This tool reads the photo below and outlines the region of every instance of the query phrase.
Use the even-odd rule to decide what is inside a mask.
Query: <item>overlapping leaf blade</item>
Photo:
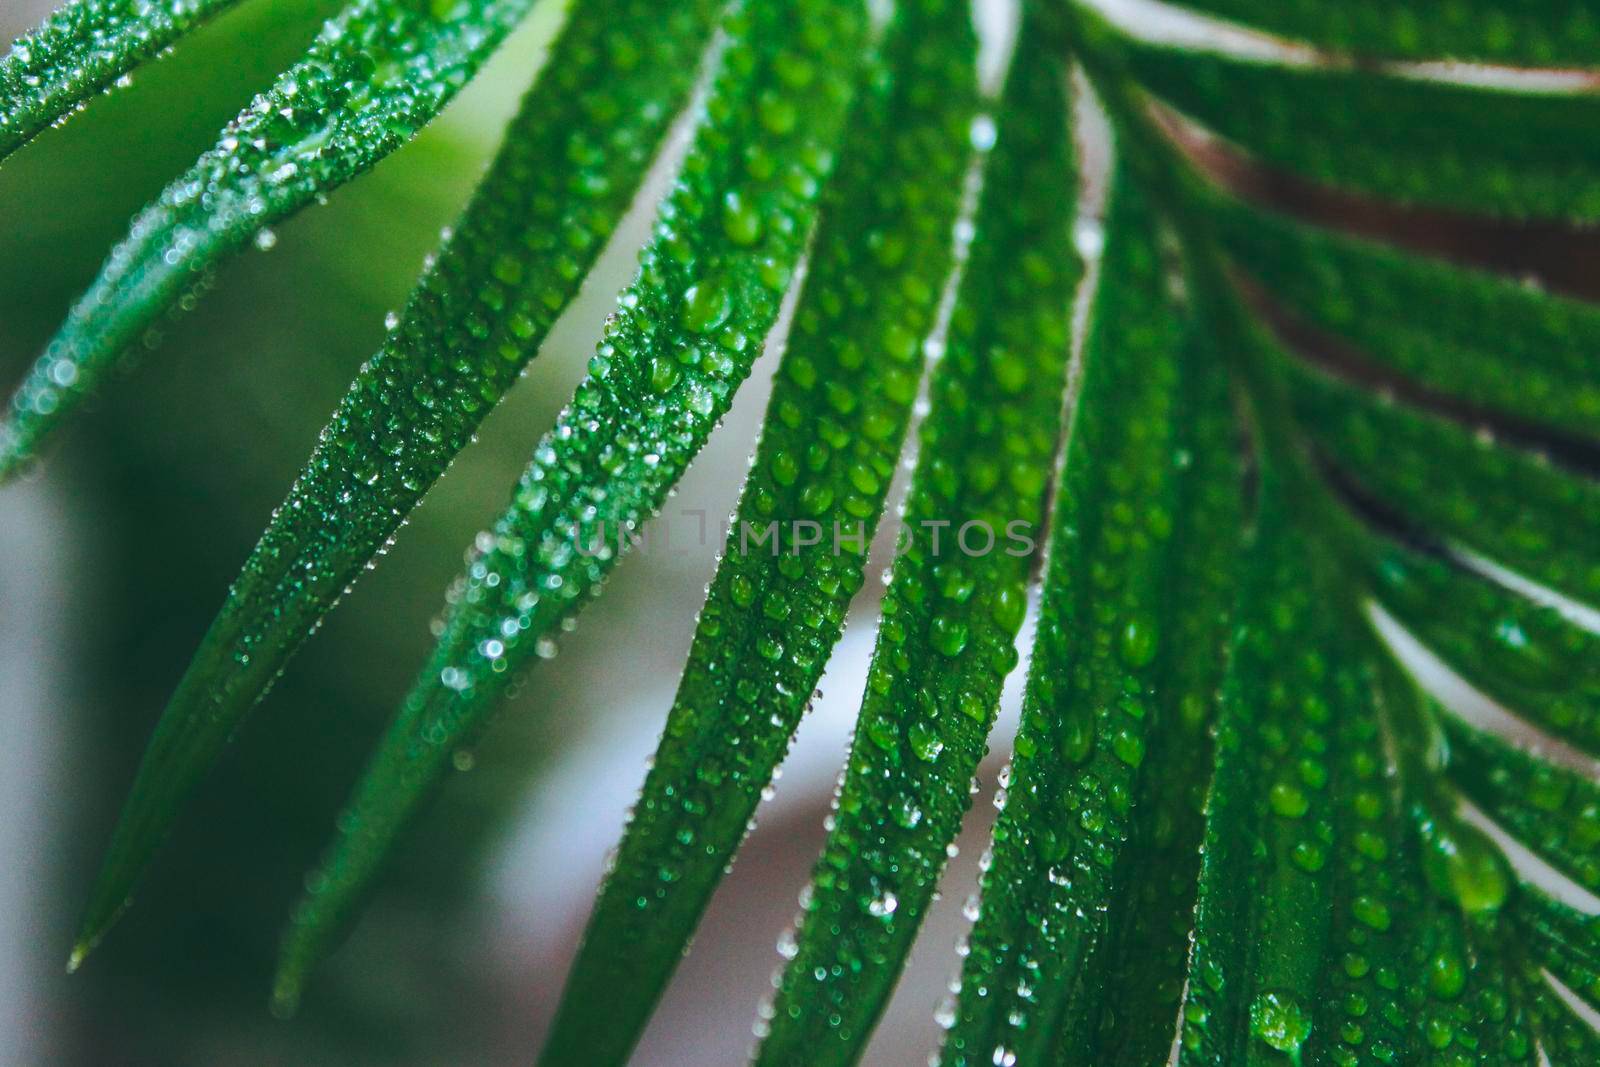
[[[1600,603],[1600,568],[1595,565],[1592,546],[1600,543],[1600,483],[1419,408],[1383,400],[1348,384],[1307,370],[1294,373],[1292,403],[1295,415],[1330,461],[1362,489],[1401,515],[1557,591],[1586,603]]]
[[[1409,905],[1401,864],[1387,860],[1403,844],[1397,802],[1388,788],[1370,663],[1349,605],[1338,598],[1334,560],[1294,528],[1269,467],[1222,702],[1182,1036],[1182,1063],[1230,1065],[1336,1061],[1343,1003],[1355,996],[1365,1004],[1358,1043],[1401,1055],[1410,1042],[1397,988],[1404,968],[1404,911]],[[1352,944],[1358,946],[1359,964],[1340,959]]]
[[[1577,433],[1600,434],[1600,384],[1595,379],[1593,353],[1600,344],[1600,309],[1586,302],[1548,294],[1517,280],[1459,266],[1322,230],[1219,197],[1214,217],[1227,251],[1252,277],[1300,319],[1352,343],[1358,354],[1441,393],[1498,412]]]
[[[1379,603],[1453,670],[1536,726],[1591,753],[1600,755],[1600,639],[1551,608],[1531,601],[1451,563],[1391,545],[1381,554],[1372,587]]]
[[[1183,0],[1181,5],[1351,55],[1435,60],[1446,59],[1490,61],[1532,67],[1575,65],[1590,66],[1600,60],[1600,18],[1584,0],[1540,0],[1511,4],[1489,0],[1336,0]]]
[[[938,299],[952,265],[953,239],[976,104],[976,40],[965,0],[904,5],[887,29],[881,58],[853,114],[838,173],[825,192],[821,220],[753,465],[656,756],[575,962],[544,1055],[544,1063],[619,1063],[637,1038],[734,852],[812,694],[839,634],[896,467],[924,359],[921,342],[934,325]]]
[[[1600,116],[1600,97],[1580,91],[1535,92],[1444,82],[1361,69],[1291,66],[1137,42],[1102,25],[1095,37],[1097,46],[1120,51],[1132,76],[1146,92],[1261,160],[1315,180],[1399,202],[1422,204],[1514,218],[1544,217],[1591,221],[1600,215],[1600,149],[1570,131],[1592,127]]]
[[[907,536],[894,568],[835,817],[756,1060],[760,1064],[815,1067],[856,1061],[891,991],[970,801],[969,782],[983,753],[1005,675],[1016,665],[1015,636],[1025,614],[1029,548],[1038,535],[1058,435],[1072,291],[1079,273],[1070,235],[1074,186],[1062,73],[1032,24],[1025,24],[998,112],[997,135],[976,220],[975,250],[958,291],[947,353],[933,374],[931,405],[904,517]]]
[[[466,573],[452,590],[443,635],[356,789],[330,853],[291,923],[281,962],[277,996],[291,1002],[397,835],[459,746],[470,742],[537,651],[553,651],[553,632],[590,600],[640,524],[653,515],[730,403],[776,317],[814,216],[820,185],[827,180],[866,49],[866,17],[856,0],[762,0],[733,10],[723,26],[729,39],[678,182],[663,204],[637,280],[624,291],[574,399],[538,446],[506,512],[480,537]]]
[[[1150,209],[1125,176],[1114,188],[1105,252],[1053,528],[1042,610],[1004,806],[994,832],[993,862],[982,878],[982,901],[941,1061],[953,1065],[1018,1062],[1150,1063],[1167,1053],[1181,987],[1208,768],[1209,739],[1242,517],[1242,482],[1226,380],[1215,354],[1202,351],[1174,297]]]
[[[9,53],[0,58],[0,161],[50,125],[67,117],[93,94],[104,89],[199,25],[231,7],[238,0],[72,0],[14,43]]]
[[[192,291],[216,262],[271,224],[367,169],[405,143],[446,104],[532,6],[533,0],[355,0],[322,31],[304,56],[224,128],[217,143],[133,220],[128,236],[114,250],[13,397],[0,433],[0,480],[14,473],[36,450],[40,442],[183,295]]]
[[[322,434],[316,450],[252,553],[159,724],[131,793],[85,919],[84,944],[93,943],[111,922],[189,791],[312,629],[386,544],[525,366],[578,285],[642,179],[657,145],[693,83],[697,59],[709,39],[716,6],[711,0],[681,5],[669,20],[649,0],[588,0],[563,30],[539,85],[529,94],[488,176],[380,350],[366,365]]]

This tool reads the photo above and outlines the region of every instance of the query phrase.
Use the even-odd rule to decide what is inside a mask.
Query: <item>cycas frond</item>
[[[289,927],[277,989],[280,999],[290,1002],[409,817],[458,748],[472,741],[528,662],[554,651],[555,632],[592,598],[641,525],[653,515],[727,409],[773,325],[815,216],[820,187],[828,179],[867,44],[867,20],[858,0],[776,0],[737,4],[723,24],[728,40],[679,180],[663,203],[637,279],[624,291],[574,399],[538,446],[506,512],[479,539],[467,571],[451,590],[443,635],[360,781],[335,843]]]
[[[35,452],[39,444],[165,312],[202,282],[206,271],[266,227],[363,172],[412,138],[453,96],[532,6],[533,0],[355,0],[325,26],[306,54],[224,128],[216,144],[139,215],[13,398],[0,432],[0,480],[12,475]]]
[[[758,1063],[826,1067],[859,1060],[944,870],[1009,670],[1069,400],[1038,635],[979,910],[942,1054],[948,1064],[1162,1063],[1175,1039],[1183,1067],[1301,1064],[1593,1064],[1600,1044],[1583,1013],[1600,1005],[1600,630],[1598,310],[1493,272],[1334,230],[1219,188],[1243,163],[1329,201],[1414,218],[1586,224],[1600,216],[1599,102],[1581,74],[1413,63],[1417,59],[1585,65],[1600,59],[1600,19],[1575,0],[1499,5],[1483,0],[1193,0],[1262,33],[1162,43],[1133,31],[1138,5],[1038,0],[1028,10],[991,136],[970,261],[960,278],[839,803],[756,1052]],[[860,0],[737,0],[686,161],[584,380],[450,594],[443,635],[375,755],[289,929],[276,991],[289,1007],[443,769],[591,597],[702,446],[763,345],[819,215],[818,236],[754,464],[638,809],[598,903],[542,1063],[622,1063],[638,1039],[794,732],[862,579],[948,276],[977,103],[971,30],[960,0],[903,0],[877,47]],[[90,909],[86,942],[103,932],[190,787],[303,639],[436,479],[532,355],[623,209],[688,88],[715,14],[709,0],[658,13],[645,0],[592,0],[574,15],[488,179],[378,355],[363,371],[236,585],[157,733]],[[429,118],[529,4],[518,0],[360,0],[135,227],[22,391],[0,462],[7,469],[202,270],[261,226],[374,162]],[[1064,393],[1077,262],[1070,233],[1077,185],[1062,55],[1076,61],[1114,129],[1105,251],[1084,334],[1081,391]],[[96,63],[30,96],[0,64],[0,143],[144,53],[113,42]],[[95,46],[74,17],[122,9],[81,3],[62,16],[58,57]]]
[[[735,851],[821,677],[866,564],[866,553],[885,503],[921,377],[924,338],[933,328],[950,262],[978,95],[972,81],[977,45],[965,0],[939,0],[906,7],[892,20],[841,149],[841,169],[825,192],[816,240],[768,407],[760,444],[649,775],[592,917],[544,1054],[547,1063],[620,1058],[636,1039]]]
[[[139,771],[84,921],[83,944],[94,943],[114,918],[189,791],[313,628],[387,543],[524,368],[577,287],[636,190],[667,127],[687,96],[715,18],[712,0],[684,4],[665,24],[649,0],[598,0],[577,10],[554,46],[545,76],[525,101],[490,172],[379,351],[366,365],[323,433],[315,452],[253,552],[163,716]]]

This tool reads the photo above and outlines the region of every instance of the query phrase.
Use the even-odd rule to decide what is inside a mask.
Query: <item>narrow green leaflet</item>
[[[1515,900],[1515,916],[1520,927],[1530,935],[1529,953],[1534,963],[1550,971],[1560,981],[1588,1004],[1600,1011],[1600,917],[1579,911],[1555,900],[1536,888],[1524,884]]]
[[[561,33],[541,78],[508,131],[504,147],[432,268],[425,274],[380,351],[367,363],[321,437],[316,450],[252,553],[159,724],[132,791],[85,920],[84,944],[93,943],[110,924],[189,791],[301,643],[386,544],[525,366],[580,283],[641,181],[659,141],[692,87],[698,58],[709,40],[717,6],[712,0],[681,4],[665,19],[651,0],[585,0]]]
[[[1600,543],[1600,483],[1565,470],[1524,451],[1500,444],[1459,424],[1406,405],[1381,400],[1350,386],[1313,372],[1296,370],[1293,374],[1294,413],[1330,461],[1361,486],[1397,512],[1469,546],[1509,568],[1583,602],[1600,605],[1600,567],[1594,559],[1594,546]]]
[[[1572,131],[1593,128],[1600,120],[1600,96],[1577,92],[1529,92],[1427,81],[1366,70],[1291,67],[1139,43],[1123,38],[1115,44],[1141,88],[1265,162],[1285,168],[1312,179],[1398,201],[1512,217],[1554,217],[1586,221],[1600,217],[1600,146]]]
[[[1447,0],[1182,0],[1182,5],[1347,54],[1395,58],[1478,60],[1532,67],[1571,65],[1590,66],[1600,63],[1600,14],[1585,0]]]
[[[1578,1016],[1554,991],[1539,971],[1530,968],[1518,976],[1515,988],[1527,1005],[1527,1011],[1537,1035],[1538,1046],[1545,1054],[1551,1067],[1589,1067],[1600,1060],[1600,1037],[1589,1023]]]
[[[1594,353],[1600,346],[1600,310],[1591,303],[1550,295],[1520,281],[1454,265],[1320,229],[1219,197],[1213,219],[1230,256],[1299,318],[1353,343],[1363,356],[1431,388],[1482,407],[1583,434],[1600,436],[1600,380],[1594,372]]]
[[[867,19],[857,0],[757,0],[733,10],[724,24],[728,42],[679,180],[662,205],[636,281],[624,291],[573,400],[538,446],[506,512],[479,538],[466,574],[451,590],[444,633],[356,789],[331,852],[291,924],[281,961],[277,995],[285,1006],[293,1001],[309,969],[323,953],[405,823],[460,746],[472,740],[530,659],[554,652],[554,631],[590,600],[641,524],[655,512],[729,405],[762,345],[804,246],[866,52]]]
[[[1526,846],[1588,890],[1600,890],[1600,785],[1517,749],[1448,715],[1442,717],[1449,744],[1448,775],[1471,801]]]
[[[1107,246],[1055,516],[1042,610],[1005,803],[994,833],[992,864],[982,878],[982,911],[973,930],[942,1062],[953,1067],[1008,1062],[1152,1063],[1168,1052],[1182,983],[1209,764],[1207,733],[1221,672],[1242,508],[1240,471],[1226,380],[1216,354],[1199,348],[1174,300],[1151,216],[1136,188],[1120,179],[1113,189]]]
[[[966,0],[932,0],[903,6],[886,31],[883,57],[851,119],[838,173],[824,194],[821,221],[753,466],[648,778],[572,970],[544,1057],[546,1063],[620,1064],[634,1044],[740,841],[811,697],[839,634],[897,463],[924,359],[922,348],[952,263],[952,226],[958,214],[976,104],[976,41]]]
[[[1183,1064],[1229,1066],[1336,1061],[1352,1042],[1391,1062],[1406,1062],[1407,1021],[1399,1001],[1398,978],[1404,971],[1404,864],[1390,860],[1403,843],[1397,804],[1385,779],[1386,763],[1365,642],[1339,593],[1332,559],[1291,527],[1269,466],[1250,571],[1239,606],[1241,618],[1223,691],[1215,775],[1208,807],[1195,935],[1181,1040]],[[1364,1007],[1355,1032],[1341,1032],[1345,1005],[1356,997]]]
[[[1385,549],[1376,568],[1373,590],[1383,607],[1466,680],[1547,732],[1600,757],[1600,638],[1569,621],[1554,609],[1536,603],[1450,563],[1391,545]]]
[[[1030,24],[1026,25],[998,111],[997,136],[976,221],[974,252],[960,287],[946,354],[932,377],[932,404],[904,517],[907,535],[894,567],[832,830],[814,874],[808,902],[765,1032],[756,1063],[788,1067],[855,1063],[891,991],[970,802],[969,782],[985,749],[1004,678],[1016,664],[1015,635],[1024,617],[1031,550],[1039,534],[1060,423],[1061,393],[1069,345],[1070,303],[1080,270],[1070,242],[1074,185],[1062,71]]]
[[[64,119],[91,97],[210,18],[232,6],[238,0],[73,0],[47,17],[38,27],[15,41],[9,53],[0,58],[0,161],[53,123]]]
[[[206,270],[264,228],[367,169],[406,142],[447,103],[530,8],[534,0],[356,0],[325,27],[305,55],[223,129],[220,140],[140,214],[13,397],[7,421],[0,425],[0,480],[11,474],[35,451],[39,443],[180,298],[201,283]]]

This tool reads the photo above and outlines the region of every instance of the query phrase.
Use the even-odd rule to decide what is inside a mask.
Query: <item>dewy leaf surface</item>
[[[208,268],[267,226],[364,171],[405,143],[442,109],[533,4],[531,0],[357,0],[327,24],[305,55],[225,127],[218,142],[134,219],[126,239],[116,247],[11,400],[7,419],[0,427],[0,480],[13,473],[55,426],[182,296],[201,283]]]
[[[1025,24],[997,116],[997,135],[977,216],[974,252],[959,288],[946,354],[934,373],[929,414],[904,518],[907,537],[895,562],[840,798],[792,951],[756,1058],[758,1064],[813,1067],[856,1062],[893,987],[970,801],[969,783],[985,748],[1004,678],[1016,665],[1015,635],[1024,618],[1029,557],[1038,537],[1058,434],[1073,288],[1080,274],[1070,237],[1075,192],[1062,71],[1031,24]]]
[[[1449,775],[1469,799],[1518,840],[1589,891],[1600,890],[1600,784],[1553,765],[1447,715],[1442,718],[1449,744]]]
[[[444,633],[358,785],[331,852],[291,924],[281,962],[278,996],[290,1002],[405,823],[460,746],[475,736],[536,652],[554,653],[553,632],[590,600],[636,530],[655,513],[730,403],[771,329],[810,228],[867,50],[865,13],[857,0],[755,0],[732,11],[725,23],[728,42],[679,180],[662,205],[636,281],[625,289],[573,400],[538,446],[506,512],[478,540],[467,571],[450,592]]]
[[[1593,128],[1600,119],[1600,96],[1582,92],[1532,92],[1434,82],[1365,70],[1297,68],[1121,40],[1114,46],[1124,53],[1129,72],[1144,90],[1263,161],[1319,181],[1395,201],[1459,209],[1512,218],[1545,217],[1587,221],[1600,217],[1600,146],[1573,131]]]
[[[1352,342],[1361,355],[1450,396],[1545,425],[1600,437],[1600,384],[1594,372],[1594,352],[1600,348],[1600,309],[1587,302],[1546,294],[1517,280],[1418,256],[1372,242],[1346,237],[1219,197],[1215,219],[1228,253],[1259,283],[1300,318]]]
[[[1181,1043],[1183,1064],[1234,1067],[1263,1064],[1339,1062],[1345,1004],[1357,997],[1365,1007],[1355,1043],[1400,1054],[1408,1042],[1397,990],[1403,969],[1404,885],[1390,856],[1400,847],[1397,804],[1385,779],[1385,760],[1371,676],[1353,615],[1330,580],[1336,572],[1331,556],[1292,527],[1271,468],[1264,477],[1262,509],[1223,694]]]
[[[1536,603],[1450,563],[1392,545],[1380,556],[1372,588],[1380,604],[1435,654],[1462,677],[1536,726],[1594,755],[1600,756],[1600,638],[1569,621],[1553,608]]]
[[[1585,0],[1353,0],[1182,0],[1181,5],[1350,55],[1393,58],[1479,60],[1531,67],[1592,66],[1600,62],[1600,14]]]
[[[825,192],[821,219],[756,455],[655,759],[567,983],[543,1063],[622,1063],[682,955],[816,687],[862,576],[866,552],[892,480],[924,362],[922,341],[931,329],[953,257],[952,227],[959,211],[976,105],[976,41],[966,0],[935,0],[900,7],[841,147],[840,170]]]
[[[1387,402],[1316,373],[1297,370],[1294,374],[1293,405],[1296,416],[1330,461],[1389,507],[1542,584],[1587,604],[1600,604],[1600,566],[1594,558],[1594,546],[1600,543],[1600,483],[1478,434],[1462,425],[1400,403]]]
[[[1107,246],[1055,516],[1042,609],[1005,801],[994,832],[992,864],[982,878],[982,901],[941,1061],[951,1067],[1008,1062],[1150,1063],[1167,1054],[1188,945],[1184,936],[1193,902],[1209,742],[1242,516],[1241,481],[1227,381],[1215,354],[1201,350],[1172,294],[1151,214],[1137,188],[1122,179],[1114,187]]]
[[[525,366],[576,289],[637,188],[660,140],[688,95],[719,6],[711,0],[682,4],[665,20],[652,0],[585,0],[560,34],[542,76],[507,133],[504,147],[431,269],[424,275],[379,352],[367,363],[322,434],[314,453],[252,553],[159,724],[133,788],[86,920],[86,941],[97,937],[122,903],[192,786],[318,622],[385,546]]]
[[[74,0],[52,13],[39,26],[15,41],[9,53],[0,58],[0,161],[54,122],[64,119],[91,97],[198,26],[233,5],[238,0]]]

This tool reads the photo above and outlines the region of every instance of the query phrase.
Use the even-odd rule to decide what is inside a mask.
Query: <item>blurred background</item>
[[[560,6],[548,1],[437,123],[375,171],[279,228],[273,250],[242,255],[219,269],[213,289],[59,438],[40,468],[0,498],[0,1065],[388,1065],[528,1063],[550,1016],[603,865],[652,752],[714,563],[714,548],[634,555],[485,740],[471,770],[456,775],[406,843],[363,920],[312,989],[300,1018],[280,1023],[265,1011],[274,950],[286,912],[369,748],[430,645],[428,626],[473,534],[497,513],[535,441],[576,383],[649,219],[637,209],[524,381],[405,528],[395,549],[303,651],[194,800],[128,916],[77,976],[63,973],[77,912],[149,731],[232,579],[331,411],[494,150],[501,127],[540,64]],[[0,167],[0,387],[17,382],[135,212],[214,140],[217,129],[305,47],[334,0],[247,2]],[[745,1061],[754,1011],[779,960],[774,948],[816,854],[870,653],[876,586],[869,584],[780,783],[637,1056],[636,1063],[704,1067]],[[958,964],[953,949],[993,808],[981,797],[912,966],[867,1057],[868,1063],[919,1064],[938,1038],[932,1014]],[[733,506],[765,399],[772,347],[673,504],[721,517]],[[10,39],[46,13],[49,0],[7,0],[0,8],[0,39]]]

